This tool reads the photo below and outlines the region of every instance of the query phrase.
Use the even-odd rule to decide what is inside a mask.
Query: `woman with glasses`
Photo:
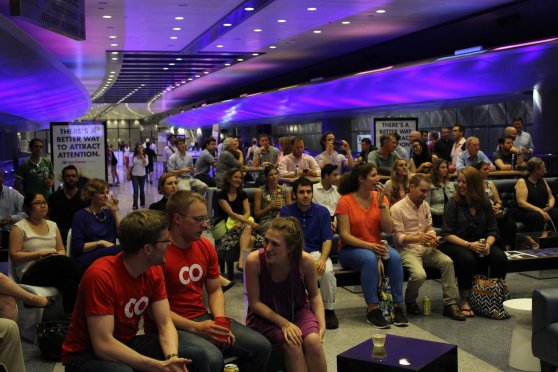
[[[77,295],[77,289],[83,273],[79,266],[70,258],[66,256],[60,233],[55,222],[46,219],[48,211],[48,203],[42,194],[32,193],[25,196],[23,204],[23,209],[28,217],[17,222],[12,228],[10,234],[10,258],[14,262],[17,275],[21,283],[32,285],[57,287],[63,294],[64,313],[72,313]]]
[[[100,179],[90,179],[82,191],[82,197],[87,205],[87,207],[78,211],[74,216],[72,224],[71,255],[83,268],[87,268],[90,264],[98,258],[110,255],[114,255],[122,250],[116,243],[116,233],[120,218],[118,214],[119,201],[113,196],[109,202],[109,191],[107,182]]]
[[[216,194],[216,224],[222,220],[226,220],[227,231],[226,235],[222,238],[220,246],[220,254],[225,262],[232,262],[238,260],[237,270],[242,271],[245,257],[249,254],[257,241],[259,246],[263,246],[263,237],[259,234],[255,233],[259,226],[250,215],[250,207],[247,194],[242,190],[243,176],[241,170],[237,168],[233,168],[226,172],[222,181],[222,190]],[[229,272],[229,278],[233,274]],[[240,251],[235,248],[238,246]]]
[[[429,173],[432,167],[432,158],[430,154],[429,150],[425,142],[420,139],[416,139],[411,142],[412,153],[409,166],[411,173]]]
[[[425,200],[429,205],[432,216],[433,226],[437,227],[441,227],[442,223],[442,217],[444,212],[444,208],[449,199],[451,199],[455,193],[455,185],[450,181],[449,176],[450,175],[448,162],[443,159],[437,159],[434,164],[431,170],[431,184],[429,192]]]
[[[139,194],[140,204],[141,208],[145,208],[145,195],[144,188],[146,176],[146,168],[149,163],[148,157],[144,152],[143,144],[136,144],[135,150],[131,160],[131,165],[128,171],[128,180],[132,180],[133,192],[133,208],[134,210],[138,209],[138,187],[139,189]]]
[[[394,164],[391,174],[391,178],[386,182],[384,190],[385,194],[389,198],[390,206],[394,204],[405,197],[409,190],[409,171],[407,165],[407,161],[404,159],[398,159]]]
[[[265,233],[270,222],[278,216],[281,208],[285,205],[292,204],[291,191],[286,188],[281,187],[278,183],[279,175],[275,165],[267,165],[264,169],[265,184],[257,189],[254,196],[254,213],[260,226],[259,232]]]

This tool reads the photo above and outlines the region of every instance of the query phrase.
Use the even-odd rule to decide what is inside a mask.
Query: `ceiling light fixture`
[[[175,40],[179,38],[176,36],[171,36],[170,39]]]
[[[116,55],[119,53],[115,51],[114,51],[112,52],[111,53],[111,54]]]
[[[310,7],[306,9],[309,11],[315,11],[318,9],[314,7]]]
[[[167,67],[163,67],[163,70],[168,70],[170,68]]]
[[[110,19],[113,17],[110,15],[103,15],[102,18],[106,19]]]
[[[492,50],[494,51],[498,51],[515,48],[520,47],[529,46],[543,43],[557,41],[558,39],[558,38],[548,38],[550,39],[546,39],[535,41],[522,43],[505,46],[499,47]]]
[[[245,60],[242,58],[237,58],[237,61],[241,62]]]
[[[179,31],[182,29],[179,27],[173,27],[172,30],[175,31]]]
[[[230,27],[233,25],[230,23],[224,23],[223,26],[226,27]]]
[[[115,39],[118,37],[114,35],[112,35],[108,37],[110,38],[108,39]]]
[[[287,21],[284,19],[280,19],[276,21],[279,23],[284,23]]]
[[[323,31],[319,30],[314,30],[313,33],[318,34],[319,34]]]
[[[177,20],[184,20],[184,17],[180,16],[178,16],[173,19]]]
[[[113,61],[117,61],[119,59],[115,57],[112,58]]]
[[[259,53],[252,53],[252,56],[259,56]]]
[[[350,21],[343,21],[341,22],[343,25],[347,25],[351,23]]]
[[[263,30],[261,29],[257,28],[259,29],[255,29],[252,31],[256,32],[260,32]]]
[[[176,64],[174,63],[169,63],[169,66],[173,66]]]
[[[275,49],[278,47],[274,45],[272,45],[268,47],[271,49]]]
[[[111,43],[110,46],[112,47],[116,47],[119,45],[116,43]]]
[[[181,61],[183,59],[179,57],[175,59],[178,61]]]
[[[252,7],[247,7],[243,9],[246,11],[252,11],[255,9]]]
[[[200,75],[195,75],[196,78],[200,78]]]
[[[230,64],[232,63],[226,63],[223,65],[228,66],[232,65]]]
[[[393,66],[388,66],[386,67],[377,69],[361,72],[354,74],[356,76],[367,74],[375,73],[384,71],[389,70],[393,68]]]
[[[218,45],[215,47],[219,48],[223,48],[223,45]]]
[[[386,10],[383,9],[379,9],[375,11],[377,12],[375,13],[382,14],[386,13]]]

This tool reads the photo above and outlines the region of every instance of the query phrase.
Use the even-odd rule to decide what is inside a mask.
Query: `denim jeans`
[[[144,190],[145,180],[146,176],[133,176],[132,174],[133,198],[133,207],[137,208],[138,206],[138,185],[139,187],[140,204],[143,208],[145,205],[145,194]]]
[[[133,368],[123,363],[111,361],[103,360],[95,356],[94,352],[92,349],[71,354],[68,361],[65,366],[65,372],[134,372]],[[151,333],[140,336],[137,336],[126,345],[141,354],[148,357],[159,360],[164,360],[165,358],[160,346],[158,334]],[[198,361],[193,360],[188,366],[188,371],[195,371],[202,370]],[[187,357],[184,351],[185,345],[181,344],[179,339],[179,348],[178,353],[180,357]],[[189,349],[196,348],[196,346],[190,346]],[[203,350],[196,350],[199,352],[203,352]]]
[[[377,295],[378,281],[378,259],[376,253],[371,250],[362,248],[345,246],[338,254],[339,261],[343,267],[358,271],[360,272],[361,285],[363,289],[364,298],[367,304],[376,304],[380,302]],[[403,271],[401,259],[399,252],[390,246],[389,249],[390,259],[384,261],[385,274],[389,277],[394,303],[399,303],[403,301],[403,293],[402,289],[403,283]]]
[[[208,372],[221,372],[223,369],[224,357],[232,356],[236,356],[240,358],[239,366],[241,371],[252,371],[254,372],[265,371],[267,363],[271,350],[270,342],[261,334],[233,320],[231,330],[236,339],[235,344],[228,348],[223,350],[207,339],[196,334],[185,331],[179,331],[179,342],[184,351],[187,358],[198,361],[202,364],[201,369],[188,369],[190,370]],[[209,313],[191,320],[200,322],[214,319]]]

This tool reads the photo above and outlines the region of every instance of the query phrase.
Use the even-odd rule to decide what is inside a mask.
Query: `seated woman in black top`
[[[411,148],[412,152],[410,157],[409,168],[412,173],[429,173],[432,167],[432,158],[425,142],[420,139],[414,139],[411,144]]]
[[[450,199],[446,205],[443,218],[442,229],[446,242],[440,246],[440,250],[453,260],[461,299],[460,307],[463,314],[468,317],[475,316],[469,305],[468,299],[472,283],[472,278],[475,273],[487,274],[489,267],[491,277],[504,279],[507,271],[507,257],[504,251],[494,244],[499,235],[495,214],[486,194],[480,174],[475,168],[469,166],[462,169],[458,174],[457,193]]]
[[[263,237],[255,232],[259,227],[250,214],[250,207],[247,194],[242,190],[243,176],[241,170],[237,168],[233,168],[226,172],[223,178],[222,190],[216,194],[216,209],[217,223],[225,219],[227,222],[227,234],[221,239],[220,253],[225,261],[238,261],[237,269],[242,271],[245,258],[253,248],[256,241],[259,247],[263,246]],[[236,249],[237,244],[239,246],[241,255]]]
[[[158,185],[158,192],[163,195],[163,198],[157,202],[153,203],[148,208],[154,210],[166,211],[166,204],[168,199],[172,195],[178,191],[178,181],[176,175],[172,173],[165,173],[159,178]]]
[[[513,219],[526,225],[525,231],[536,232],[543,231],[546,223],[558,225],[558,210],[554,208],[555,203],[555,199],[547,182],[543,178],[546,173],[546,167],[544,161],[537,157],[532,157],[527,163],[528,176],[518,180],[515,187],[517,207],[512,214]]]

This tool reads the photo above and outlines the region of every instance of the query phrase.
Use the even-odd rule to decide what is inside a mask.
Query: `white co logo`
[[[136,298],[131,298],[128,302],[125,307],[125,313],[126,317],[131,318],[135,315],[134,314],[138,316],[141,315],[146,308],[149,302],[149,301],[148,297],[144,296],[138,300],[134,299]],[[132,309],[132,305],[133,307],[133,312]]]
[[[185,266],[180,270],[179,275],[179,279],[182,284],[187,285],[191,282],[189,281],[195,281],[193,282],[199,281],[203,274],[203,270],[201,266],[199,264],[195,264],[189,267]],[[187,272],[188,274],[188,278],[185,278],[185,273]]]

